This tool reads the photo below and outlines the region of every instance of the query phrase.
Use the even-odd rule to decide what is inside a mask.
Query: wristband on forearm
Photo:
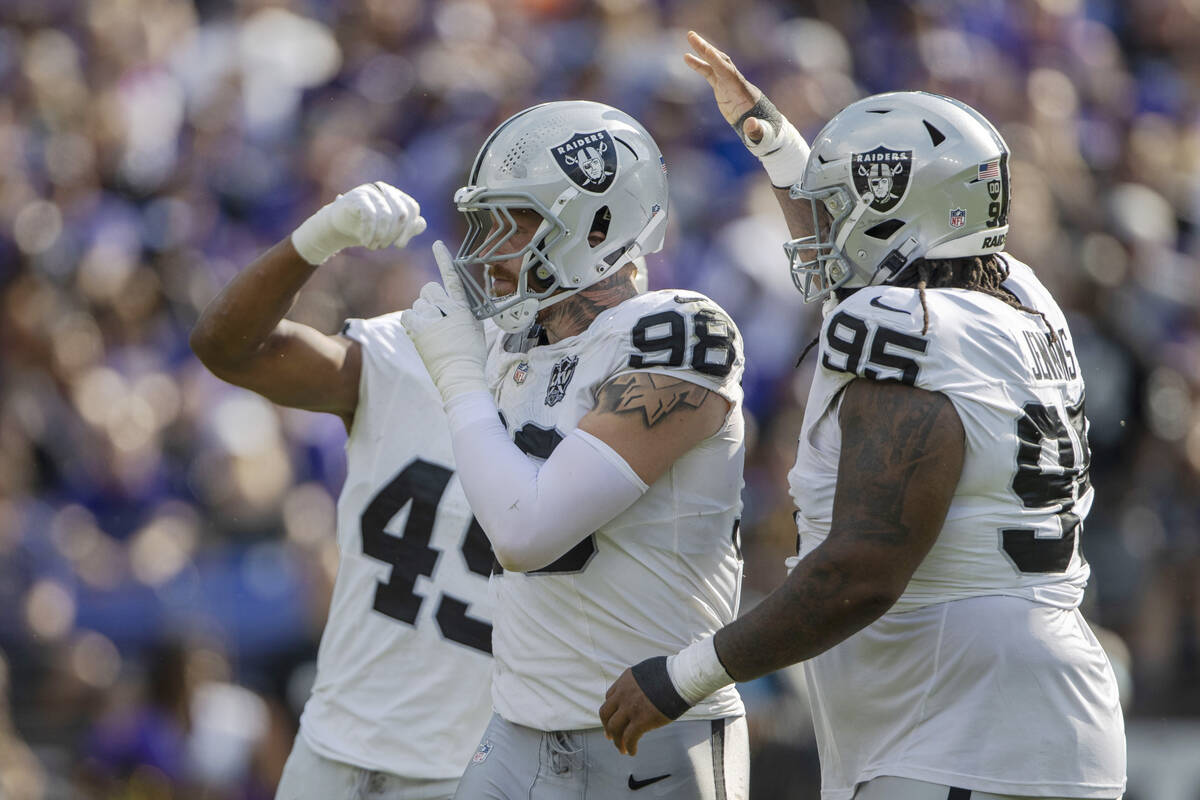
[[[632,674],[642,691],[661,713],[673,720],[716,691],[734,682],[717,655],[713,637],[708,637],[690,645],[672,656],[647,659],[632,668]]]
[[[766,96],[762,95],[751,109],[744,113],[733,126],[735,130],[749,151],[759,158],[773,185],[779,188],[787,188],[799,182],[803,175],[810,151],[808,144],[793,125],[786,119]],[[753,116],[762,122],[763,136],[759,142],[752,142],[744,131],[745,122]]]

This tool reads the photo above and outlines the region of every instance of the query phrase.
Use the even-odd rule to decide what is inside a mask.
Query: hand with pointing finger
[[[760,90],[743,76],[730,57],[715,47],[699,34],[693,31],[688,33],[688,40],[695,52],[684,54],[684,62],[709,83],[719,110],[753,154],[759,158],[775,186],[785,188],[801,181],[810,148],[801,135]]]

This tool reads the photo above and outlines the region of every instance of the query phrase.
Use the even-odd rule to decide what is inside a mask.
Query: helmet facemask
[[[813,219],[813,234],[786,242],[784,248],[788,257],[792,280],[807,302],[822,300],[847,283],[854,275],[853,265],[844,255],[842,248],[849,233],[869,204],[869,198],[863,198],[856,203],[850,191],[843,184],[805,192],[798,183],[788,192],[793,199],[805,199],[810,202]]]
[[[466,187],[456,195],[456,204],[467,220],[467,231],[453,264],[463,281],[471,310],[478,319],[493,317],[502,328],[520,330],[531,322],[540,304],[563,287],[559,279],[560,272],[547,254],[568,233],[562,221],[531,194],[520,192],[493,192],[484,188]],[[542,218],[536,229],[520,247],[507,247],[514,237],[521,235],[520,225],[512,213],[522,209],[534,212]],[[500,296],[495,294],[493,269],[501,263],[515,278],[516,290]]]

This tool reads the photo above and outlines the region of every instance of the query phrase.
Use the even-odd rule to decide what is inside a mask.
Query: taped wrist
[[[761,143],[751,142],[744,130],[744,124],[749,118],[754,117],[765,123],[767,123],[772,131],[778,132],[785,121],[783,116],[769,99],[763,94],[751,109],[742,114],[733,126],[745,146],[753,152]]]
[[[318,210],[295,230],[291,237],[293,245],[299,255],[311,265],[318,266],[334,254],[353,243],[354,239],[338,230],[333,223],[333,216],[330,203]]]
[[[715,640],[713,636],[709,636],[688,646],[667,659],[666,666],[673,685],[681,697],[690,705],[698,703],[716,691],[734,682],[722,663],[715,649]]]
[[[743,114],[733,126],[749,151],[759,158],[773,185],[778,188],[787,188],[799,182],[803,175],[810,151],[809,145],[790,122],[784,117],[764,94],[752,108]],[[759,143],[752,142],[745,133],[745,122],[751,117],[757,118],[763,123],[764,133]]]
[[[650,701],[663,715],[673,721],[690,709],[692,704],[688,703],[679,693],[672,682],[667,667],[667,656],[659,656],[644,660],[631,668],[631,673],[638,686]]]

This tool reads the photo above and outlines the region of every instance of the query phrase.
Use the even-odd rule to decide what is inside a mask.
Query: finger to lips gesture
[[[688,40],[695,53],[684,53],[684,61],[689,67],[706,79],[713,91],[715,101],[724,118],[733,126],[762,96],[763,92],[744,77],[726,54],[715,47],[695,31],[689,31]],[[752,116],[744,124],[745,133],[754,142],[762,138],[763,130],[760,121]]]

